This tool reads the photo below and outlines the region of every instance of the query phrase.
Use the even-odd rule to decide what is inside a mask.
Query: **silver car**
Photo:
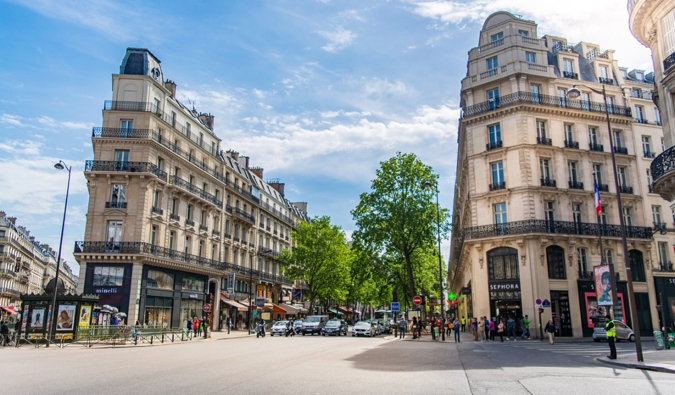
[[[613,320],[616,327],[616,341],[627,340],[633,342],[635,341],[635,336],[633,330],[624,323],[623,321]],[[603,340],[607,340],[605,325],[606,322],[602,321],[599,321],[595,323],[593,335],[592,334],[593,340],[597,342]]]
[[[352,337],[359,336],[363,336],[374,337],[376,334],[376,328],[369,322],[363,321],[359,321],[353,326],[352,331]]]
[[[285,333],[288,322],[289,321],[278,321],[273,324],[273,325],[270,331],[270,336],[274,336],[275,334],[281,336],[283,336]]]

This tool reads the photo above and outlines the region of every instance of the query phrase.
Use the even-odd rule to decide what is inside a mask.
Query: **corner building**
[[[646,336],[660,324],[652,274],[661,271],[671,261],[673,237],[666,232],[653,236],[653,227],[665,228],[668,203],[650,190],[649,169],[654,156],[663,150],[659,115],[650,99],[654,88],[652,75],[619,67],[613,51],[588,42],[570,43],[563,37],[538,36],[536,23],[505,12],[497,12],[488,17],[480,34],[479,46],[470,50],[466,77],[462,81],[461,104],[463,112],[460,125],[458,158],[449,274],[452,292],[463,294],[455,312],[461,316],[530,316],[532,335],[538,335],[539,320],[535,299],[551,301],[540,319],[545,323],[553,317],[559,337],[592,336],[593,318],[604,312],[598,310],[591,268],[602,261],[614,263],[620,304],[613,313]],[[625,267],[615,192],[617,187],[621,193],[639,320],[635,326],[630,319]],[[594,199],[594,181],[598,183],[604,212],[596,217]],[[615,185],[609,143],[615,147],[619,185]],[[578,99],[567,99],[566,92],[577,84],[582,96]],[[607,102],[582,84],[599,91],[606,87]],[[607,130],[606,107],[610,115],[611,131]],[[599,245],[599,233],[603,240],[603,250]]]
[[[128,322],[182,328],[188,318],[209,316],[216,330],[228,315],[235,320],[251,306],[249,294],[259,283],[266,286],[265,296],[271,304],[284,301],[284,295],[290,295],[293,284],[280,276],[278,255],[285,248],[291,248],[290,233],[299,221],[307,220],[307,214],[283,197],[283,183],[269,184],[262,180],[262,168],[249,169],[249,159],[232,150],[225,152],[221,149],[221,141],[213,131],[214,117],[187,107],[176,99],[176,83],[165,78],[159,60],[147,49],[128,48],[119,73],[112,76],[112,100],[104,102],[102,126],[92,129],[94,159],[86,162],[85,171],[90,196],[84,241],[75,243],[75,256],[81,266],[78,292],[100,295],[99,304],[112,306],[127,314]]]

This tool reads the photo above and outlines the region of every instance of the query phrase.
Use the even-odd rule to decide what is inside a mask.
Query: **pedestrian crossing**
[[[608,354],[608,345],[604,342],[595,343],[595,342],[582,343],[572,342],[560,342],[550,345],[548,341],[530,340],[519,340],[515,342],[511,341],[502,343],[497,341],[493,343],[496,346],[516,347],[536,351],[542,351],[550,353],[562,354],[592,358],[601,357]],[[636,353],[634,343],[617,343],[617,356],[632,354]],[[646,349],[642,352],[647,353],[655,351]]]

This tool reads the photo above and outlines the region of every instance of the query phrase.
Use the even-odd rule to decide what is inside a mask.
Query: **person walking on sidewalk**
[[[478,321],[478,325],[479,337],[481,341],[485,341],[485,324],[484,317],[480,317],[480,318]]]
[[[465,332],[466,322],[466,318],[463,316],[461,319],[461,331],[464,332]]]
[[[493,341],[495,340],[495,335],[496,329],[495,324],[496,318],[491,321],[490,320],[488,325],[489,327],[489,332],[490,340]]]
[[[411,330],[413,335],[413,339],[417,339],[418,337],[418,333],[417,329],[418,325],[418,321],[417,317],[413,317],[413,320],[411,324]]]
[[[460,342],[460,334],[461,324],[459,319],[457,318],[454,319],[453,326],[454,338],[455,342]]]
[[[509,316],[509,318],[507,321],[507,330],[508,338],[510,341],[512,336],[513,337],[513,341],[516,341],[516,337],[515,333],[516,327],[516,323],[513,316]]]
[[[617,359],[617,355],[615,343],[616,335],[616,325],[612,320],[610,314],[606,315],[606,320],[605,329],[608,342],[610,350],[610,355],[607,356],[607,358],[612,359]]]
[[[530,332],[529,328],[530,326],[530,322],[527,314],[523,319],[523,333],[521,337],[524,341],[525,339],[530,340]]]
[[[501,320],[498,325],[498,329],[497,330],[500,337],[500,342],[504,342],[504,336],[503,338],[505,326],[504,323],[504,319],[501,319]]]
[[[405,319],[402,315],[398,323],[399,329],[399,339],[405,339],[405,335],[406,329],[407,324]]]
[[[473,318],[471,322],[471,326],[473,333],[474,337],[474,341],[478,341],[478,322],[477,318]]]
[[[232,321],[230,317],[228,315],[227,321],[226,319],[227,333],[230,334],[232,326]]]
[[[546,324],[545,331],[548,335],[549,339],[549,344],[553,346],[554,342],[555,324],[553,323],[553,319],[550,319],[548,323]]]

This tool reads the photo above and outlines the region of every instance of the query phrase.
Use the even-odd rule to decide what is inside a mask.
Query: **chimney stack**
[[[171,80],[166,80],[165,85],[166,88],[170,91],[172,99],[176,97],[176,90],[177,86],[175,82]]]
[[[307,202],[293,202],[295,203],[290,203],[294,206],[300,211],[306,215],[307,215]]]
[[[18,218],[14,217],[7,217],[7,219],[12,225],[16,225],[16,219]]]
[[[275,180],[271,180],[267,181],[268,185],[279,192],[282,196],[283,198],[285,189],[285,184],[279,181],[281,180],[277,179],[273,179]]]
[[[238,161],[239,157],[239,153],[237,151],[231,150],[226,151],[226,153],[230,155],[235,161]]]
[[[259,167],[256,166],[256,167],[249,168],[250,171],[257,176],[262,180],[263,178],[263,168]]]
[[[200,113],[199,115],[199,119],[206,125],[208,129],[213,130],[214,124],[214,117],[212,114]]]
[[[249,165],[249,157],[247,156],[243,156],[243,155],[239,157],[239,164],[245,168],[248,169]]]

